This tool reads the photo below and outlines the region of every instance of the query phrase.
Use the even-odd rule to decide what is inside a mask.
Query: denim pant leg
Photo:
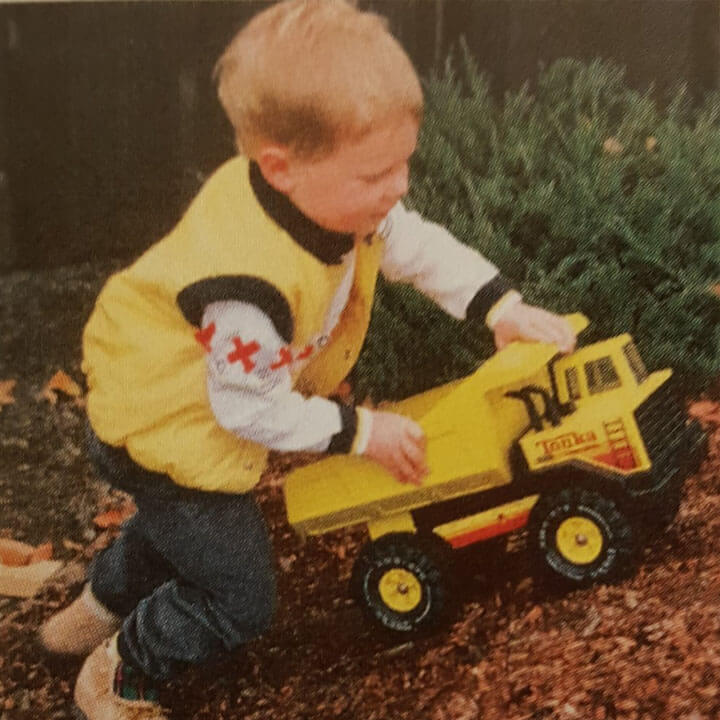
[[[233,495],[198,492],[172,499],[138,498],[138,514],[143,524],[143,533],[155,550],[175,569],[176,575],[158,587],[126,617],[118,644],[123,658],[152,678],[167,680],[188,664],[199,663],[222,651],[236,648],[261,634],[269,625],[275,610],[276,596],[271,547],[266,524],[251,494]]]
[[[143,513],[139,512],[123,525],[122,534],[111,545],[95,557],[89,572],[89,579],[92,592],[102,605],[121,617],[128,616],[143,598],[151,594],[153,590],[175,576],[174,569],[154,548],[145,535],[143,529],[144,522]]]

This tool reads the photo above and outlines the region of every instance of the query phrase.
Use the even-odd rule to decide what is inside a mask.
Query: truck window
[[[571,367],[565,370],[565,376],[569,399],[574,400],[579,399],[581,396],[577,368]]]
[[[647,370],[633,341],[631,341],[623,346],[623,351],[635,378],[638,384],[642,383],[648,376]]]
[[[615,388],[620,386],[620,379],[609,355],[585,363],[585,369],[589,392],[594,394]]]

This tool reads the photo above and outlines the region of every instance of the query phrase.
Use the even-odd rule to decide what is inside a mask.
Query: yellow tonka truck
[[[332,456],[288,473],[284,486],[288,521],[303,537],[366,523],[370,538],[355,562],[350,587],[371,620],[392,631],[406,633],[430,629],[442,619],[450,602],[451,550],[484,541],[527,526],[529,544],[537,558],[536,566],[574,585],[613,580],[627,573],[641,544],[672,521],[677,510],[684,479],[699,467],[707,441],[696,421],[688,422],[681,405],[673,397],[668,384],[672,371],[647,372],[630,335],[626,334],[583,347],[563,357],[548,343],[513,343],[487,360],[470,376],[386,407],[415,419],[426,431],[429,474],[419,487],[399,483],[379,465],[360,457]],[[578,314],[567,316],[578,333],[587,326],[587,318]]]

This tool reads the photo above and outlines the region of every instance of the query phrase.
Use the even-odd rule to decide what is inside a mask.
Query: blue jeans
[[[124,660],[154,679],[169,679],[188,664],[198,664],[223,651],[235,649],[267,630],[277,605],[271,546],[266,525],[254,498],[249,494],[236,495],[189,490],[175,485],[168,477],[147,471],[134,463],[125,452],[105,445],[90,434],[90,454],[104,479],[132,494],[139,510],[123,527],[122,535],[96,558],[90,570],[90,584],[95,597],[110,610],[125,618],[117,645]]]

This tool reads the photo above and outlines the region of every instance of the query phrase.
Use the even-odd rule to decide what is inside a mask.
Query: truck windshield
[[[568,396],[570,400],[576,400],[580,398],[581,394],[577,368],[571,367],[565,370],[565,375],[568,392]]]
[[[594,394],[615,388],[620,386],[620,379],[610,356],[605,356],[585,363],[585,370],[589,392]]]
[[[631,341],[623,346],[623,351],[630,367],[638,384],[642,383],[648,376],[647,370],[633,341]]]

